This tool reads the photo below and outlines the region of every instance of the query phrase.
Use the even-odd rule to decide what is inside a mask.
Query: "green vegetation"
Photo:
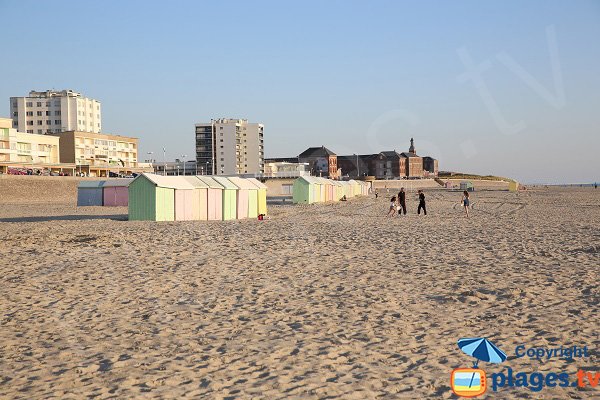
[[[448,179],[483,180],[496,181],[515,182],[514,180],[509,178],[490,175],[485,175],[485,176],[474,174],[470,174],[455,172],[450,173],[439,173],[439,177],[443,179]]]

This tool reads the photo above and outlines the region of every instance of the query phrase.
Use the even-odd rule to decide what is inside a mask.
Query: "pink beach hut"
[[[193,202],[194,203],[192,208],[193,218],[195,220],[207,220],[208,218],[207,214],[208,210],[207,199],[208,185],[202,181],[196,176],[184,176],[183,178],[194,187]]]
[[[207,176],[198,176],[197,178],[201,181],[207,185],[207,220],[215,220],[222,221],[222,208],[223,202],[222,198],[223,194],[223,186],[221,185],[211,177]]]
[[[112,179],[105,181],[102,187],[103,193],[103,200],[104,206],[128,206],[128,197],[129,199],[128,190],[129,185],[132,181],[132,179],[122,178],[124,179]]]

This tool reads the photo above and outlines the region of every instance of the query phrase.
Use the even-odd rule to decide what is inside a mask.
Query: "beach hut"
[[[183,176],[182,178],[184,179],[194,187],[193,201],[192,208],[192,220],[208,220],[208,188],[210,187],[196,176]]]
[[[343,186],[340,182],[336,180],[332,180],[333,192],[333,201],[336,202],[340,201],[343,195]]]
[[[122,179],[110,179],[104,182],[102,187],[103,193],[103,206],[128,206],[128,187],[132,180],[133,179],[124,178]]]
[[[349,180],[348,182],[351,186],[353,194],[353,196],[357,196],[362,195],[361,186],[357,181],[353,180]]]
[[[103,206],[103,191],[102,187],[105,181],[96,180],[92,181],[89,181],[81,181],[78,186],[77,202],[77,206]]]
[[[472,182],[470,181],[462,181],[460,184],[460,190],[471,192],[474,191],[474,186]]]
[[[191,219],[192,211],[192,196],[194,187],[181,177],[173,176],[164,176],[144,173],[135,178],[129,185],[129,220],[173,221],[178,220]]]
[[[232,182],[239,188],[237,192],[237,219],[250,218],[258,218],[258,187],[247,179],[236,177],[229,177],[228,179]]]
[[[320,177],[316,177],[318,184],[320,184],[320,201],[323,202],[332,201],[332,191],[329,189],[333,187],[332,186],[331,181],[328,179]]]
[[[223,187],[222,200],[222,220],[232,220],[237,218],[237,192],[239,189],[235,184],[225,177],[213,176],[213,179]]]
[[[509,191],[514,192],[518,191],[519,187],[519,183],[515,181],[511,181],[510,183],[509,181]]]
[[[346,181],[340,181],[340,183],[342,186],[343,192],[342,196],[346,195],[346,198],[351,198],[352,196],[352,188],[350,184]]]
[[[207,220],[223,220],[223,186],[211,177],[207,176],[198,176],[197,178],[201,181],[207,185]]]
[[[258,189],[258,213],[260,214],[267,215],[267,186],[255,178],[248,178],[247,180],[254,184]]]
[[[320,193],[320,189],[316,178],[311,176],[301,176],[294,181],[293,186],[293,203],[298,204],[311,204],[319,201],[318,198],[319,198],[318,193]]]

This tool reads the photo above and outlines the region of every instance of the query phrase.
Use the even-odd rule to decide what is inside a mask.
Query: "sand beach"
[[[147,398],[284,399],[454,398],[448,383],[451,369],[470,366],[472,362],[455,344],[460,337],[487,336],[508,354],[507,366],[521,371],[566,371],[574,374],[578,368],[598,366],[599,327],[600,191],[589,188],[536,188],[518,194],[496,189],[472,193],[473,213],[467,220],[459,204],[461,192],[426,188],[428,216],[416,216],[417,200],[414,191],[408,194],[409,216],[385,218],[389,199],[385,196],[352,199],[346,202],[305,206],[270,205],[267,220],[165,222],[129,222],[125,207],[75,207],[75,178],[0,178],[0,398],[23,399],[95,398],[100,399]],[[515,346],[586,345],[595,352],[585,360],[534,360],[514,357]],[[556,388],[535,392],[522,388],[505,388],[494,395],[500,398],[592,398],[600,389]],[[501,366],[482,365],[490,373],[503,370]]]

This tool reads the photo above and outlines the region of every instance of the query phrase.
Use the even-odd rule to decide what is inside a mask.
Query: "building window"
[[[32,107],[33,106],[33,102],[26,102],[26,107]]]
[[[37,116],[42,116],[42,111],[37,111],[36,115],[37,113]]]
[[[223,139],[220,139],[220,142],[223,142]]]
[[[61,111],[60,110],[56,110],[58,111],[55,111],[54,115],[56,116],[60,116],[61,115]]]
[[[46,111],[45,114],[46,116],[50,116],[51,115],[50,111]]]
[[[48,108],[51,104],[51,102],[49,101],[48,102],[47,100],[46,105]]]
[[[38,134],[42,134],[43,133],[41,129],[38,129],[37,132]]]
[[[33,133],[33,130],[31,129],[26,131],[28,132],[26,133]]]
[[[46,120],[46,125],[51,125],[51,120]]]
[[[34,125],[34,122],[32,121],[27,121],[27,125],[31,125],[30,126]]]
[[[43,125],[43,121],[42,120],[38,120],[37,123],[37,125]]]
[[[220,161],[224,161],[224,158],[221,158]]]
[[[55,125],[60,125],[61,124],[61,120],[55,120]]]
[[[37,107],[41,107],[42,106],[42,102],[37,102],[36,105]]]
[[[13,107],[17,108],[16,107],[18,106],[17,102],[13,102]]]
[[[33,112],[31,111],[27,111],[26,114],[26,116],[33,116]]]
[[[54,104],[56,106],[60,106],[60,101],[55,101]]]
[[[18,117],[18,112],[16,111],[14,112],[13,113],[13,117]]]

